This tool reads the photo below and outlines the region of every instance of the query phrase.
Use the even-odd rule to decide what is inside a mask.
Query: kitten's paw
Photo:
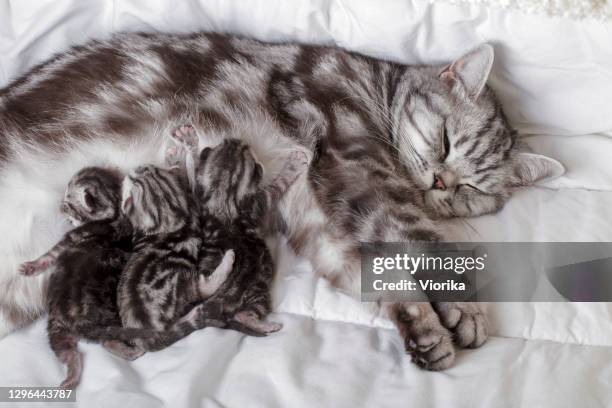
[[[405,310],[400,311],[397,315],[397,324],[405,343],[406,351],[411,355],[413,362],[422,368],[429,370],[436,371],[443,370],[451,366],[455,358],[455,350],[450,332],[442,326],[432,309],[430,314],[425,314],[416,306],[410,306]]]
[[[190,125],[184,125],[177,128],[172,134],[172,138],[175,142],[183,145],[190,149],[196,148],[198,144],[198,137],[194,128]]]
[[[281,330],[283,326],[281,323],[273,322],[268,322],[260,319],[254,312],[250,311],[245,311],[237,313],[234,317],[234,320],[254,331],[260,334],[266,335]]]
[[[42,257],[34,261],[25,262],[20,265],[18,271],[21,275],[28,276],[33,276],[38,275],[46,271],[53,263],[53,259],[50,257]]]
[[[439,316],[442,323],[445,327],[453,331],[455,343],[460,347],[475,348],[479,347],[488,339],[486,316],[478,303],[462,302],[440,302],[433,305]]]

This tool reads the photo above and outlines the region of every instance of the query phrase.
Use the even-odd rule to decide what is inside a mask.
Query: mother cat
[[[0,273],[0,334],[5,334],[42,313],[44,281],[17,276],[17,265],[42,253],[58,235],[37,233],[52,226],[61,192],[71,175],[85,165],[112,164],[125,168],[163,159],[164,135],[183,123],[192,123],[203,136],[202,144],[210,145],[229,135],[246,138],[272,177],[290,151],[299,144],[314,154],[308,176],[297,181],[275,215],[294,248],[312,261],[319,273],[355,295],[359,288],[358,241],[401,241],[441,239],[434,220],[451,216],[468,217],[500,210],[513,188],[564,172],[560,163],[539,155],[518,152],[515,132],[510,128],[492,91],[485,85],[493,60],[493,49],[485,44],[445,67],[414,67],[368,58],[335,48],[292,44],[271,44],[223,35],[202,33],[188,36],[156,34],[126,34],[76,47],[38,66],[0,92]],[[434,371],[448,367],[455,358],[454,343],[462,347],[477,347],[487,339],[484,317],[476,304],[466,303],[401,303],[388,306],[414,362]]]

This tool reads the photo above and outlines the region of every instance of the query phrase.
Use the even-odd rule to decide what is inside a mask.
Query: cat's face
[[[90,221],[111,220],[116,218],[119,213],[121,182],[121,175],[116,171],[108,169],[96,167],[88,167],[79,171],[70,181],[65,192],[60,209],[63,214],[69,219],[74,226],[78,226]]]
[[[440,69],[425,68],[415,77],[400,86],[401,95],[395,107],[396,115],[393,131],[402,161],[406,165],[418,188],[423,191],[427,209],[436,217],[473,216],[499,211],[515,187],[528,185],[545,178],[561,175],[564,171],[562,165],[552,159],[538,155],[519,152],[516,133],[509,125],[493,92],[485,85],[493,60],[492,46],[484,45],[472,51],[448,66]]]
[[[171,233],[184,227],[189,221],[194,212],[192,207],[190,194],[178,171],[166,170],[150,165],[138,167],[129,173],[124,179],[122,185],[121,211],[129,220],[135,231],[145,235]]]
[[[214,148],[205,148],[201,153],[196,177],[197,181],[199,198],[209,209],[211,208],[230,217],[234,217],[238,214],[240,205],[244,199],[256,193],[263,176],[263,168],[254,157],[250,148],[246,143],[237,139],[227,139]]]

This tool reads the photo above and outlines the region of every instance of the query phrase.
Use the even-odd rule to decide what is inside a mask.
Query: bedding
[[[396,0],[373,1],[307,0],[197,0],[181,2],[158,0],[118,0],[111,2],[68,0],[0,0],[0,85],[69,45],[107,36],[116,31],[152,30],[182,32],[205,29],[238,33],[264,40],[332,43],[351,50],[408,63],[446,62],[485,40],[493,44],[497,53],[490,85],[498,92],[509,118],[529,146],[564,163],[568,172],[563,177],[517,193],[500,213],[469,220],[470,226],[458,221],[447,222],[452,239],[474,241],[612,241],[612,164],[609,159],[612,149],[612,41],[612,25],[604,20],[562,18],[487,7],[478,4]],[[600,303],[489,303],[491,339],[479,350],[460,351],[454,367],[441,373],[424,372],[411,363],[392,324],[364,305],[333,289],[325,280],[316,278],[308,262],[293,255],[281,237],[270,242],[280,265],[274,291],[274,313],[270,319],[284,323],[284,330],[265,338],[251,338],[235,332],[210,328],[195,333],[170,348],[129,363],[116,358],[97,345],[81,343],[85,356],[84,378],[77,392],[77,406],[89,407],[226,406],[299,407],[322,406],[514,407],[519,406],[595,407],[612,405],[612,304]],[[48,386],[60,383],[64,369],[47,346],[44,319],[0,340],[0,386]]]

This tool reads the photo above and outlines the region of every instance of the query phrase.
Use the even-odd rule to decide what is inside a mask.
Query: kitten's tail
[[[169,346],[197,330],[207,327],[225,327],[225,323],[219,320],[212,318],[210,313],[204,309],[203,304],[195,307],[178,321],[165,331],[160,331],[149,328],[128,328],[121,326],[112,326],[102,327],[91,324],[78,324],[75,330],[79,336],[86,340],[98,342],[111,341],[119,341],[123,342],[134,343],[141,349],[148,351],[159,351]]]

